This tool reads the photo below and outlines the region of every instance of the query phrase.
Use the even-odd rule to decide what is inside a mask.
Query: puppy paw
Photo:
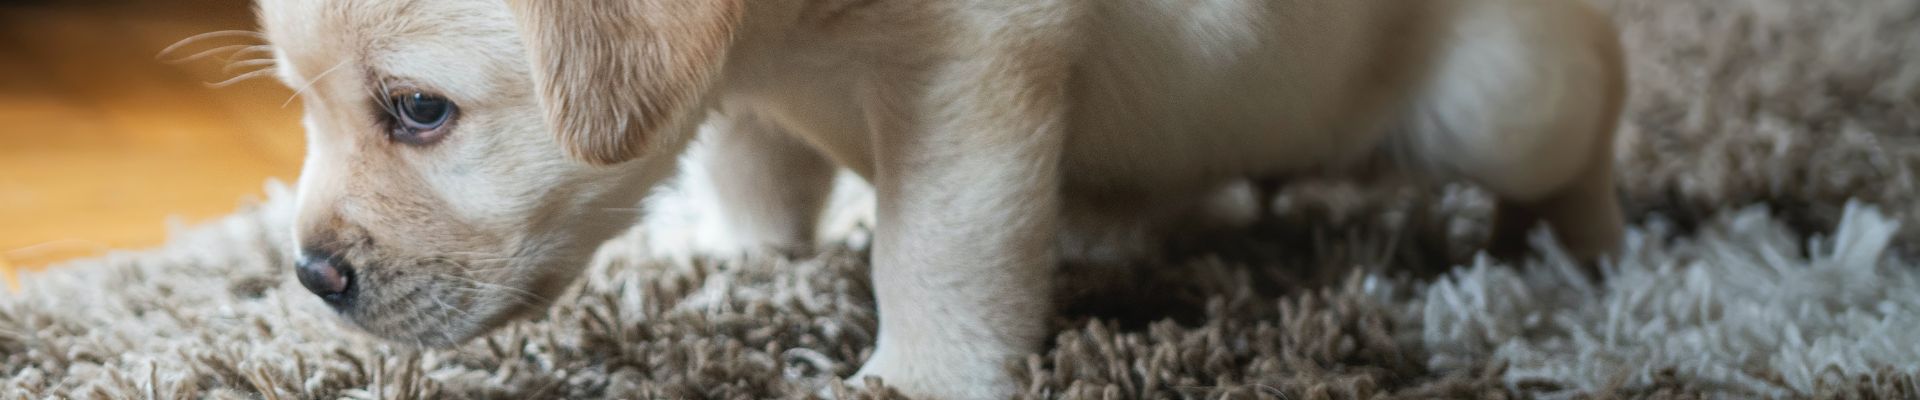
[[[834,398],[860,398],[866,396],[886,398],[902,395],[917,399],[967,400],[972,399],[1005,399],[1011,397],[1016,389],[1010,375],[1001,366],[999,360],[942,350],[924,350],[909,354],[883,350],[875,352],[862,369],[844,381],[844,391],[835,389]],[[951,363],[936,363],[931,360],[959,360]]]
[[[857,375],[840,381],[835,381],[817,390],[813,395],[823,399],[851,399],[870,400],[907,398],[902,393],[885,384],[881,377]]]

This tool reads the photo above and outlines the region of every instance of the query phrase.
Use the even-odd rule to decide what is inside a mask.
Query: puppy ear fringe
[[[535,91],[552,132],[570,157],[594,165],[618,164],[647,154],[660,131],[697,110],[720,71],[743,17],[746,0],[514,0],[509,2],[518,19],[529,57]]]

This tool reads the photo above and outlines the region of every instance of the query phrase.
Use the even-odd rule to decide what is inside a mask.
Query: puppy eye
[[[409,92],[392,97],[389,101],[397,120],[392,134],[394,139],[409,144],[422,144],[429,143],[443,135],[440,129],[452,119],[457,110],[457,106],[445,97],[419,92]]]

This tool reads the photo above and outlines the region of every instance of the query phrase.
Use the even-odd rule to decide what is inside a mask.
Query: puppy
[[[633,204],[673,170],[698,125],[714,125],[712,169],[732,226],[745,242],[774,247],[806,246],[835,167],[850,169],[876,188],[873,271],[880,322],[877,349],[851,381],[874,375],[910,394],[943,398],[999,398],[1017,390],[1003,365],[1042,346],[1057,239],[1083,234],[1114,218],[1170,223],[1205,192],[1230,179],[1323,170],[1379,154],[1428,177],[1475,182],[1500,198],[1496,243],[1519,243],[1527,229],[1543,221],[1576,256],[1593,258],[1616,248],[1622,219],[1611,186],[1611,139],[1623,96],[1621,49],[1605,18],[1576,0],[1044,0],[971,0],[261,0],[258,8],[282,80],[302,97],[310,151],[298,187],[298,279],[346,318],[375,335],[430,346],[455,345],[542,306],[576,277],[598,244],[637,221]]]

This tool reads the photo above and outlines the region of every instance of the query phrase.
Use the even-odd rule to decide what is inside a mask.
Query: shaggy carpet
[[[1473,256],[1487,228],[1488,199],[1472,189],[1307,182],[1266,200],[1271,209],[1243,228],[1179,238],[1166,258],[1131,266],[1063,265],[1054,335],[1043,352],[1008,364],[1028,398],[1294,398],[1920,397],[1920,267],[1912,259],[1920,144],[1920,2],[1909,0],[1594,0],[1615,15],[1628,44],[1635,84],[1619,146],[1622,187],[1635,221],[1624,256],[1595,284],[1548,246],[1540,258],[1513,265]],[[387,345],[346,328],[292,280],[285,243],[291,195],[271,184],[267,198],[225,219],[178,230],[163,248],[113,254],[26,276],[23,291],[0,297],[0,398],[757,398],[814,396],[895,397],[836,385],[870,352],[875,326],[857,210],[836,218],[841,239],[808,256],[714,256],[704,251],[698,184],[689,184],[653,200],[660,216],[603,248],[586,277],[545,314],[455,349],[418,351]],[[858,210],[859,190],[848,190],[843,207]]]

